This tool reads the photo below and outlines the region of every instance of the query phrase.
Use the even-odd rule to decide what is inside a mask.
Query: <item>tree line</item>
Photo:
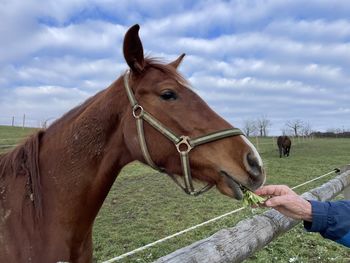
[[[336,131],[317,132],[310,133],[312,134],[310,135],[316,137],[321,138],[350,138],[350,131],[339,131],[334,130]]]
[[[243,129],[244,133],[248,136],[259,136],[263,137],[268,136],[269,129],[273,123],[265,116],[261,116],[260,118],[254,120],[250,119],[244,120],[243,125]],[[306,122],[298,119],[296,120],[288,120],[284,125],[281,130],[281,135],[288,135],[297,137],[302,136],[309,136],[313,133],[312,128],[309,122]]]

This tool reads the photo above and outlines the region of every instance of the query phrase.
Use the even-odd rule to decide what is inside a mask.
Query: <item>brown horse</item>
[[[280,158],[282,158],[282,155],[288,157],[290,153],[291,145],[291,141],[289,137],[287,136],[279,136],[277,140],[277,145],[279,149]]]
[[[204,101],[189,88],[189,84],[175,70],[182,60],[183,55],[172,63],[164,64],[152,59],[144,58],[142,44],[138,36],[139,26],[135,25],[126,33],[124,41],[124,55],[130,71],[81,105],[70,111],[45,130],[38,132],[12,151],[0,156],[0,260],[7,263],[16,262],[92,262],[92,228],[94,220],[105,198],[122,167],[135,160],[146,162],[147,153],[154,164],[166,173],[184,175],[183,169],[189,168],[185,163],[191,164],[191,178],[213,185],[222,193],[236,199],[242,199],[241,185],[254,190],[262,185],[265,179],[261,158],[252,144],[228,123],[211,110]],[[169,127],[168,133],[148,121],[146,116],[151,116],[165,127]],[[174,137],[177,147],[172,143],[170,130],[175,134],[187,135],[178,139]],[[141,127],[147,148],[142,150],[142,136],[136,131]],[[135,124],[141,115],[146,120],[143,125]],[[213,135],[216,142],[207,143]],[[133,100],[139,103],[132,108]],[[189,160],[187,153],[192,149]],[[184,189],[191,193],[193,189]],[[196,144],[203,144],[193,149]],[[191,187],[191,179],[187,181]]]

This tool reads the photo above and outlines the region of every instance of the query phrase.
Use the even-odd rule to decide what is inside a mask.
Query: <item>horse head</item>
[[[173,62],[166,64],[156,60],[144,57],[143,46],[138,34],[139,26],[135,25],[129,29],[125,36],[124,43],[124,56],[130,70],[124,77],[124,83],[131,105],[125,111],[123,132],[126,145],[133,158],[149,164],[163,171],[168,174],[184,176],[187,168],[190,175],[185,181],[187,191],[191,193],[192,178],[206,183],[210,186],[216,186],[221,193],[239,200],[242,199],[242,187],[254,190],[261,186],[265,180],[265,174],[261,158],[255,148],[244,135],[216,113],[195,93],[185,78],[178,73],[177,69],[185,55],[183,54]]]

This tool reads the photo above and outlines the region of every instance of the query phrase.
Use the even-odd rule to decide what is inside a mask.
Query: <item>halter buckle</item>
[[[177,150],[180,154],[183,153],[189,153],[193,148],[190,143],[189,140],[191,139],[187,136],[182,136],[181,135],[180,140],[176,145]]]
[[[143,107],[138,104],[137,104],[133,106],[132,111],[133,117],[137,119],[141,118],[144,114],[144,110]]]

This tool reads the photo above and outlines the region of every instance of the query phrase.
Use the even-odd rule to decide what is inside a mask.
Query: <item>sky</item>
[[[123,73],[127,68],[122,52],[122,46],[124,35],[128,28],[137,23],[141,26],[140,33],[146,55],[162,58],[169,62],[184,52],[186,56],[179,70],[189,81],[197,93],[217,112],[236,127],[242,127],[246,121],[264,117],[270,120],[269,134],[278,136],[284,129],[287,121],[300,120],[311,125],[312,130],[324,131],[337,128],[350,130],[350,3],[346,0],[307,0],[222,1],[214,0],[197,1],[181,0],[94,0],[48,0],[44,1],[0,0],[0,124],[10,125],[14,115],[16,124],[21,125],[25,113],[27,126],[40,126],[45,120],[49,123],[97,92],[105,88]]]

